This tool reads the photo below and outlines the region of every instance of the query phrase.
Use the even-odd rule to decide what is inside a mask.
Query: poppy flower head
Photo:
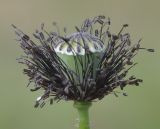
[[[75,26],[76,31],[69,35],[63,36],[56,32],[48,32],[44,29],[44,25],[42,24],[41,30],[37,30],[33,35],[39,42],[39,44],[34,43],[29,36],[25,34],[19,29],[13,25],[13,27],[17,36],[17,39],[20,43],[21,48],[24,50],[25,56],[21,56],[18,60],[20,64],[21,63],[26,65],[24,72],[29,78],[29,84],[33,83],[34,85],[31,91],[43,90],[44,92],[41,96],[37,98],[36,102],[35,107],[43,107],[48,99],[52,105],[54,99],[57,101],[62,100],[70,100],[77,101],[90,102],[94,100],[101,99],[105,96],[115,92],[114,91],[115,88],[120,87],[122,91],[126,85],[134,85],[138,86],[142,81],[142,79],[139,79],[134,76],[127,77],[128,71],[138,63],[133,61],[133,58],[138,54],[139,50],[146,50],[150,52],[155,51],[152,49],[147,49],[140,46],[140,40],[136,43],[133,44],[130,38],[130,34],[123,31],[129,24],[124,24],[118,34],[114,34],[109,30],[111,25],[110,20],[102,16],[96,16],[98,17],[90,18],[85,20],[80,27]],[[124,97],[127,94],[123,93]]]

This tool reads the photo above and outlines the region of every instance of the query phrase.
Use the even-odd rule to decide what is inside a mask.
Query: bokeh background
[[[68,32],[72,32],[75,25],[80,25],[83,20],[88,17],[92,17],[101,14],[111,18],[112,26],[111,28],[112,32],[118,32],[122,24],[127,23],[130,25],[128,29],[132,37],[132,41],[137,41],[141,38],[143,38],[142,45],[149,48],[156,48],[156,53],[150,53],[143,51],[134,59],[139,63],[136,67],[130,71],[130,74],[134,74],[138,77],[144,80],[143,84],[139,87],[134,87],[130,86],[125,89],[129,96],[125,97],[121,95],[117,98],[113,95],[110,95],[101,101],[94,103],[90,111],[91,125],[92,129],[160,129],[160,49],[160,4],[159,0],[82,0],[0,0],[0,129],[77,129],[76,125],[79,121],[76,121],[77,113],[73,106],[73,102],[66,102],[62,101],[58,103],[54,103],[52,107],[48,105],[41,109],[36,109],[33,107],[35,99],[41,93],[31,93],[28,87],[26,87],[27,81],[27,77],[22,74],[22,68],[24,67],[17,63],[15,59],[21,55],[22,51],[19,46],[19,44],[14,40],[15,36],[10,24],[14,24],[20,28],[25,32],[31,35],[40,24],[44,22],[48,30],[53,30],[52,22],[57,21],[62,30],[65,25],[68,29]]]

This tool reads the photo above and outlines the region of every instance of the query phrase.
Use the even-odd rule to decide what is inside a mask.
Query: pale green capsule
[[[67,43],[65,41],[61,40],[61,41],[57,43],[59,45],[56,45],[55,50],[57,52],[62,54],[71,55],[85,55],[85,49],[87,49],[92,53],[100,52],[104,51],[104,45],[99,38],[88,33],[77,32],[77,33],[72,34],[71,36],[67,37],[69,40]]]
[[[68,67],[72,70],[80,77],[81,82],[83,79],[82,77],[84,76],[83,72],[86,72],[82,70],[87,70],[87,66],[88,68],[93,66],[93,77],[95,77],[96,71],[97,66],[100,61],[100,57],[102,54],[104,50],[104,45],[100,40],[99,38],[87,33],[85,33],[77,32],[68,37],[68,42],[62,41],[61,40],[55,48],[55,50],[58,56],[66,63]]]

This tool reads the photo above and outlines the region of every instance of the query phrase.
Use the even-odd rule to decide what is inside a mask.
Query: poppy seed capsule
[[[77,32],[73,34],[72,35],[67,37],[68,38],[65,38],[69,40],[62,40],[58,42],[57,43],[56,48],[55,46],[55,51],[62,54],[69,55],[84,55],[89,52],[93,53],[97,53],[98,51],[98,53],[104,51],[104,43],[100,41],[100,39],[95,36],[88,33],[82,32]]]
[[[82,82],[83,78],[83,70],[86,70],[87,65],[89,62],[89,65],[93,66],[93,77],[95,77],[96,71],[96,69],[100,61],[100,58],[105,49],[104,45],[100,40],[100,39],[95,36],[88,34],[90,33],[81,32],[77,32],[66,38],[69,40],[60,40],[57,44],[55,48],[55,51],[57,54],[72,71],[78,76],[80,76],[79,80],[80,79]],[[76,59],[78,60],[75,60]]]

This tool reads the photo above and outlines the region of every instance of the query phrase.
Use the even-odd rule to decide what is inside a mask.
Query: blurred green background
[[[143,78],[144,82],[140,87],[133,87],[131,86],[125,89],[129,96],[124,98],[121,94],[117,99],[114,95],[110,95],[101,101],[94,103],[90,111],[91,123],[92,129],[160,129],[160,87],[159,83],[160,77],[160,39],[159,41],[160,33],[160,4],[159,0],[82,0],[0,0],[0,129],[76,129],[76,123],[77,113],[73,106],[73,102],[66,102],[62,101],[51,106],[47,105],[42,109],[36,109],[33,107],[35,99],[41,93],[31,93],[28,87],[26,89],[27,77],[22,74],[22,68],[24,67],[17,63],[15,59],[23,53],[18,44],[15,40],[15,36],[10,25],[13,23],[19,27],[25,32],[31,35],[40,24],[44,22],[48,30],[53,30],[52,24],[53,21],[57,21],[61,27],[62,30],[65,25],[71,33],[75,25],[80,25],[85,18],[95,16],[102,14],[111,18],[112,25],[111,30],[114,32],[118,32],[122,24],[127,23],[130,25],[128,29],[132,36],[133,41],[137,41],[139,38],[143,38],[142,45],[149,48],[156,48],[156,53],[141,52],[136,58],[136,60],[139,64],[135,68],[130,71],[130,74],[135,74],[138,78]]]

